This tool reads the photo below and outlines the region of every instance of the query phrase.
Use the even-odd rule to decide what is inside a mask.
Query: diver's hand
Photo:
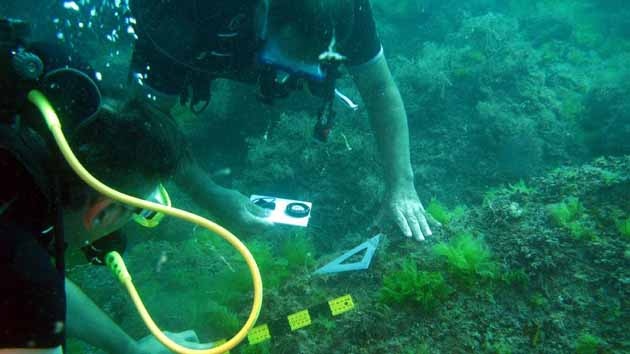
[[[134,348],[125,354],[169,354],[173,353],[161,343],[152,335],[148,335],[137,342]],[[196,333],[194,330],[187,330],[179,333],[175,333],[164,331],[165,335],[178,344],[191,349],[206,349],[214,347],[212,343],[200,343]]]
[[[406,186],[398,187],[386,193],[384,204],[376,220],[378,224],[386,217],[391,217],[406,237],[413,237],[417,240],[422,241],[427,237],[433,235],[428,223],[428,219],[432,219],[426,212],[418,196],[414,186],[411,184]]]
[[[251,203],[247,197],[235,190],[226,188],[215,183],[207,172],[199,166],[199,164],[192,160],[185,160],[175,176],[175,181],[180,188],[184,191],[200,206],[206,209],[214,216],[220,219],[222,224],[232,231],[251,233],[257,233],[264,230],[261,230],[274,224],[264,218],[267,214],[265,210]]]
[[[268,213],[268,211],[254,204],[244,195],[237,191],[229,189],[222,189],[215,197],[215,201],[218,207],[217,210],[213,210],[214,214],[231,227],[238,229],[247,233],[256,233],[274,225],[274,223],[264,218]]]

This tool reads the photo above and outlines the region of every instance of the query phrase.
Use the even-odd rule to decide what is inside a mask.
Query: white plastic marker
[[[250,200],[255,204],[269,211],[269,214],[264,218],[275,223],[306,227],[310,219],[312,204],[311,202],[287,199],[269,196],[255,195],[251,195]]]

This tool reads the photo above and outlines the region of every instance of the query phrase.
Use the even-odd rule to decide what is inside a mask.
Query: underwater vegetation
[[[464,284],[471,286],[487,280],[497,279],[499,270],[498,264],[494,260],[491,252],[483,240],[479,238],[474,238],[472,234],[467,232],[461,232],[453,239],[447,243],[443,242],[435,245],[433,249],[435,253],[443,258],[450,274],[456,279]]]
[[[511,354],[514,352],[511,346],[508,344],[504,342],[498,342],[500,343],[487,344],[484,353],[489,354]]]
[[[406,348],[404,352],[404,354],[429,354],[431,353],[430,348],[427,344],[423,343],[422,343],[420,344],[419,344],[413,348]]]
[[[616,223],[617,229],[621,235],[627,239],[630,239],[630,217],[626,217],[628,218],[616,220]]]
[[[217,325],[213,328],[217,339],[222,338],[228,338],[234,334],[242,326],[241,319],[237,314],[237,313],[227,307],[212,301],[208,301],[204,313],[207,317],[205,318],[211,318],[213,323]]]
[[[559,203],[549,205],[548,209],[552,218],[557,225],[566,227],[572,222],[576,221],[581,217],[584,210],[583,206],[577,197],[568,197],[563,201]]]
[[[216,286],[216,296],[218,301],[237,307],[243,306],[243,300],[247,300],[245,294],[249,294],[252,288],[251,279],[247,266],[242,260],[238,259],[228,260],[232,267],[227,267],[215,274],[213,278]],[[263,280],[268,290],[272,289],[280,285],[290,274],[287,268],[288,263],[286,259],[275,256],[270,245],[264,242],[256,241],[248,242],[247,246],[252,254],[255,258],[260,271],[264,276]]]
[[[443,226],[449,225],[452,221],[457,219],[461,217],[465,212],[465,207],[460,205],[456,207],[452,210],[450,210],[436,198],[432,198],[425,210],[437,221]]]
[[[314,267],[315,248],[306,232],[299,231],[284,237],[278,245],[264,240],[255,240],[245,243],[255,259],[263,277],[264,286],[266,291],[274,291],[279,287],[292,275],[307,273]],[[225,260],[230,266],[224,267],[212,277],[217,290],[216,295],[219,302],[228,304],[237,308],[243,305],[244,294],[248,294],[251,290],[251,278],[246,265],[237,254],[231,252],[225,242],[219,241],[223,244],[221,249],[224,254],[232,255]]]
[[[442,302],[452,293],[453,289],[447,285],[443,276],[440,272],[428,271],[419,271],[417,264],[414,260],[407,259],[402,262],[399,269],[385,275],[380,293],[380,300],[388,304],[397,303],[409,303],[417,305],[423,311],[429,313],[435,311]]]
[[[286,259],[289,271],[294,271],[303,270],[307,271],[312,269],[315,264],[315,248],[311,239],[304,231],[297,231],[284,238],[280,247],[280,255]]]
[[[576,354],[599,354],[604,353],[605,346],[605,342],[600,338],[594,335],[587,333],[583,333],[576,339],[575,350]]]
[[[509,184],[509,188],[508,188],[511,193],[517,193],[525,195],[530,195],[534,193],[534,189],[527,185],[523,179],[519,179],[519,181],[518,182],[513,184]]]
[[[577,197],[569,197],[558,203],[551,204],[547,207],[550,215],[556,225],[560,226],[568,230],[571,236],[576,239],[592,239],[596,237],[595,232],[588,223],[589,223],[588,217],[585,213],[585,209],[583,205]]]
[[[271,346],[269,342],[263,342],[263,343],[255,345],[244,345],[239,347],[236,351],[237,353],[242,354],[270,354],[274,352],[271,350]]]
[[[443,267],[438,268],[432,267],[433,270],[419,270],[417,261],[406,259],[401,262],[398,268],[391,270],[384,275],[379,297],[380,301],[389,304],[408,304],[417,305],[424,313],[432,313],[454,293],[456,288],[460,290],[480,289],[494,280],[501,280],[506,284],[517,286],[528,283],[528,276],[521,270],[512,271],[501,274],[499,267],[485,242],[480,238],[474,238],[470,232],[459,232],[450,242],[442,242],[434,246],[430,257],[441,259]]]

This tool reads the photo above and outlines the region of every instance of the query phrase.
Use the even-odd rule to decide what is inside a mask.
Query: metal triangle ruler
[[[367,241],[348,251],[336,259],[315,271],[314,274],[327,274],[368,269],[370,265],[375,252],[380,241],[381,234],[378,234]],[[351,263],[343,263],[348,259],[365,250],[365,253],[363,257],[360,261]]]

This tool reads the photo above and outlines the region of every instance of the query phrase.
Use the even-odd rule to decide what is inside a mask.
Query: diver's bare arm
[[[409,145],[409,135],[407,121],[407,117],[402,99],[393,79],[384,56],[381,57],[357,70],[350,71],[365,104],[375,135],[384,166],[386,181],[389,188],[395,188],[413,183],[413,174],[410,160]]]
[[[70,280],[66,279],[67,319],[67,325],[66,327],[68,335],[77,338],[97,347],[109,353],[135,353],[136,342],[130,337],[116,324],[90,299],[83,292],[79,287]]]
[[[197,164],[191,157],[178,171],[175,177],[175,181],[179,187],[191,197],[195,203],[205,208],[207,208],[212,212],[216,212],[218,208],[221,208],[220,201],[222,196],[232,191],[217,184],[212,180],[210,175]]]

